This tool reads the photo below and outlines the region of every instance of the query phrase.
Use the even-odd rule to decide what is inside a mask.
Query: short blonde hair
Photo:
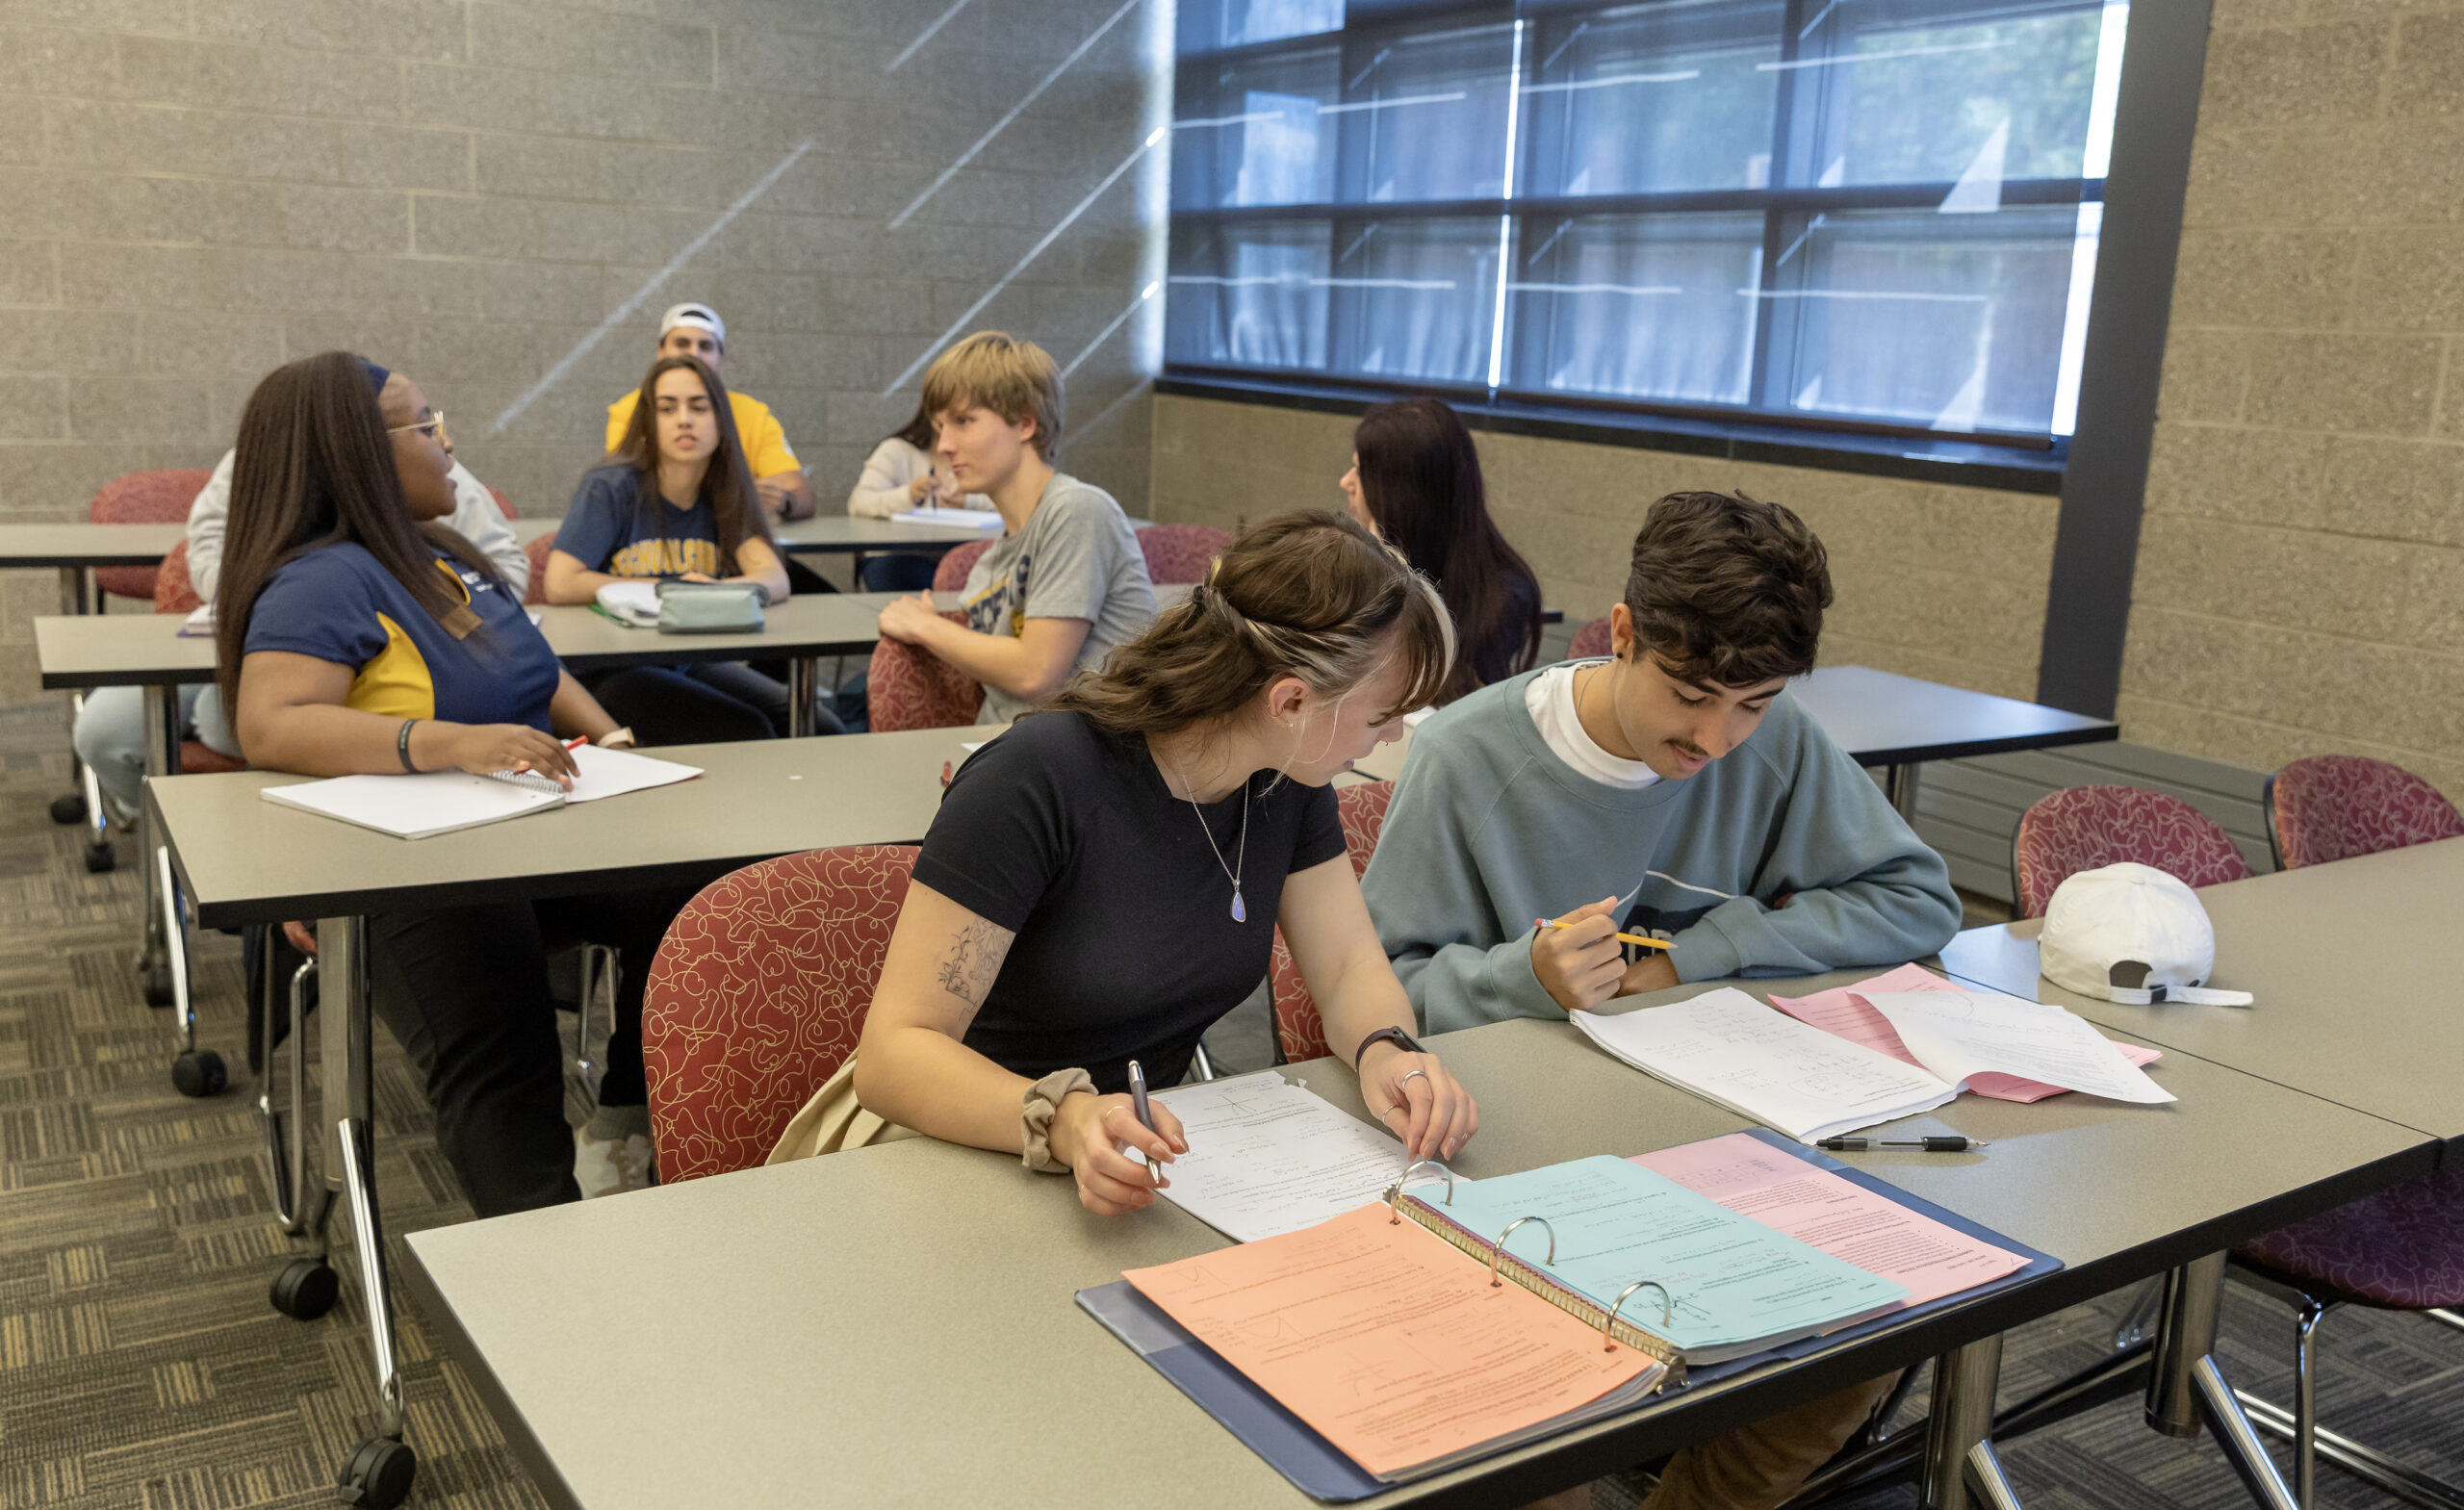
[[[1055,456],[1063,425],[1065,403],[1062,378],[1056,362],[1042,347],[997,330],[973,333],[937,356],[924,373],[921,404],[926,415],[937,416],[952,409],[974,405],[992,411],[1014,426],[1032,416],[1037,425],[1030,443],[1047,463]]]

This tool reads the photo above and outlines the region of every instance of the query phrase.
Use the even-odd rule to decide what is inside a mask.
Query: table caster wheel
[[[84,864],[88,872],[96,874],[112,872],[116,867],[116,854],[112,843],[107,839],[98,839],[88,845],[84,857]]]
[[[227,1085],[226,1066],[216,1052],[190,1050],[178,1056],[172,1067],[172,1078],[175,1086],[183,1095],[193,1098],[209,1097],[220,1093]]]
[[[167,1008],[172,1006],[175,1000],[169,965],[167,963],[145,967],[142,972],[143,993],[146,1004],[153,1008]]]
[[[49,810],[52,821],[57,825],[66,826],[83,823],[88,815],[86,800],[81,793],[72,793],[52,799]]]
[[[277,1273],[270,1288],[270,1302],[278,1311],[298,1320],[313,1320],[328,1313],[339,1295],[339,1278],[336,1270],[320,1258],[303,1257],[292,1259]]]
[[[340,1497],[345,1504],[371,1506],[382,1510],[400,1504],[408,1495],[416,1471],[415,1453],[403,1443],[381,1437],[362,1440],[342,1471],[338,1485]]]

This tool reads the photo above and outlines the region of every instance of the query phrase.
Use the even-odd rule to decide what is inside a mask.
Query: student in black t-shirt
[[[1328,1043],[1358,1070],[1368,1107],[1421,1158],[1450,1158],[1478,1127],[1476,1102],[1410,1036],[1415,1020],[1362,903],[1327,781],[1401,729],[1400,713],[1424,704],[1449,673],[1452,630],[1434,588],[1353,521],[1323,512],[1280,516],[1244,536],[1190,599],[970,759],[958,773],[923,844],[855,1062],[854,1088],[865,1111],[933,1137],[1022,1155],[1031,1168],[1074,1170],[1082,1203],[1107,1216],[1151,1204],[1156,1186],[1124,1144],[1165,1164],[1189,1147],[1178,1121],[1159,1104],[1153,1132],[1139,1125],[1123,1088],[1132,1058],[1159,1087],[1179,1081],[1200,1035],[1265,977],[1277,922],[1323,1016]]]
[[[582,477],[544,571],[543,594],[551,604],[589,603],[603,585],[629,577],[756,583],[773,603],[788,598],[789,581],[751,474],[724,384],[695,356],[669,356],[650,367],[618,449]],[[600,701],[650,744],[753,739],[786,734],[790,726],[788,693],[780,681],[740,663],[706,663],[680,667],[632,667],[585,678]]]

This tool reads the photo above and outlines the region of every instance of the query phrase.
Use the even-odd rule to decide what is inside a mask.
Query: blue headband
[[[381,394],[391,374],[387,369],[364,358],[362,362],[371,382],[372,394],[381,399]]]

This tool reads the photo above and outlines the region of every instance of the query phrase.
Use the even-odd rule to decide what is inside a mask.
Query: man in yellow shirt
[[[807,478],[775,416],[766,405],[731,387],[729,397],[744,451],[764,506],[779,520],[798,520],[811,516],[815,501]],[[672,306],[661,317],[655,359],[678,355],[696,356],[724,377],[725,326],[719,316],[706,303],[687,302]],[[629,391],[608,407],[607,449],[612,452],[621,441],[638,401],[638,390]]]

